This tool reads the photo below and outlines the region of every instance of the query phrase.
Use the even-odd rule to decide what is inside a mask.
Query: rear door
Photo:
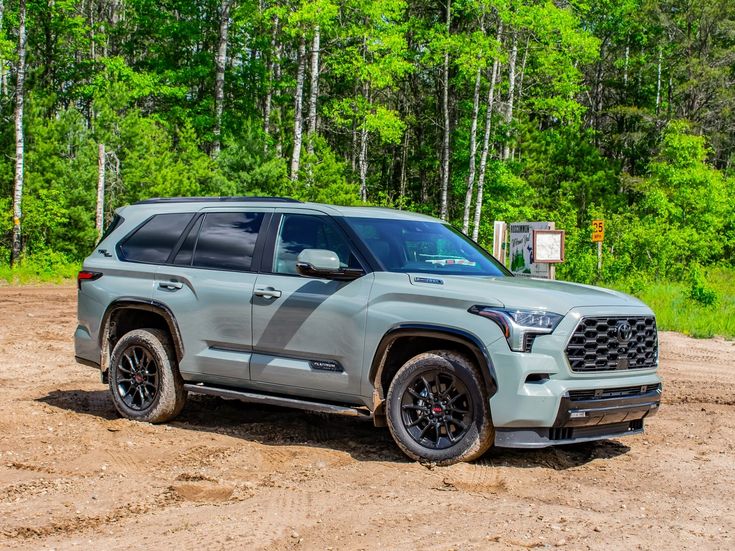
[[[311,396],[335,399],[359,395],[368,301],[373,275],[369,273],[353,281],[342,281],[301,277],[296,270],[296,258],[303,249],[328,249],[337,253],[342,264],[351,268],[367,268],[348,237],[331,217],[317,211],[285,210],[273,218],[271,233],[276,232],[264,252],[262,272],[257,278],[253,299],[253,356],[251,360],[251,380],[273,391],[299,392],[309,388]]]
[[[252,351],[251,302],[262,242],[262,229],[267,225],[272,209],[249,207],[237,209],[206,209],[193,220],[168,265],[160,267],[156,275],[154,299],[166,304],[173,313],[182,335],[185,349],[180,369],[185,379],[224,384],[237,384],[250,378],[249,365]]]

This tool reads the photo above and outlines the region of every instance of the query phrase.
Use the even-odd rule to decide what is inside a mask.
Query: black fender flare
[[[178,362],[184,357],[184,345],[178,325],[173,312],[164,304],[151,299],[144,299],[133,297],[122,297],[109,304],[102,319],[101,329],[99,333],[99,343],[103,356],[108,348],[110,321],[113,315],[121,310],[139,310],[151,312],[159,315],[165,320],[172,338]],[[106,366],[108,361],[102,361],[101,365]]]
[[[438,339],[452,341],[466,346],[472,353],[479,367],[489,397],[493,396],[497,390],[498,383],[495,368],[485,345],[478,337],[471,332],[453,327],[432,324],[414,323],[404,323],[393,326],[384,334],[374,354],[369,374],[369,380],[381,400],[385,398],[385,391],[382,387],[381,377],[387,356],[391,346],[398,339],[404,337],[434,337]]]

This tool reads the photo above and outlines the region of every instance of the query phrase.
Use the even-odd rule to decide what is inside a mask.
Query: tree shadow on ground
[[[309,412],[273,406],[251,404],[209,396],[191,394],[182,413],[169,425],[180,429],[221,434],[271,446],[287,445],[310,446],[345,452],[358,461],[383,461],[405,463],[411,461],[398,450],[387,428],[377,428],[369,421],[336,415]],[[614,440],[560,446],[537,450],[517,450],[493,448],[475,463],[479,465],[521,468],[548,468],[559,470],[577,467],[596,459],[610,459],[627,453],[630,448]],[[55,390],[42,397],[38,401],[61,409],[110,421],[120,419],[107,390],[92,391],[84,390]]]

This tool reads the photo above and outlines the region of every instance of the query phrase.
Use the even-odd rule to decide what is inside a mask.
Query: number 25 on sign
[[[592,220],[592,242],[602,242],[604,239],[604,220]]]

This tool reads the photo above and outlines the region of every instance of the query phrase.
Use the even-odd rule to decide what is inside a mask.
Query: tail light
[[[101,272],[97,272],[91,271],[83,270],[78,273],[77,280],[77,285],[79,290],[81,290],[82,281],[91,281],[99,279],[103,275]]]

